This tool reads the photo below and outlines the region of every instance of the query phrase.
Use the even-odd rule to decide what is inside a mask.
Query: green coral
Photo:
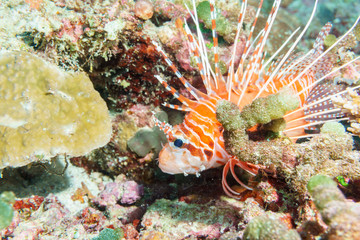
[[[330,202],[335,201],[344,201],[345,199],[344,195],[341,192],[337,187],[337,183],[330,178],[330,177],[322,175],[316,175],[312,177],[308,183],[307,188],[310,194],[311,195],[316,206],[319,211],[322,212]]]
[[[198,4],[196,8],[199,19],[203,20],[205,25],[208,29],[212,29],[211,17],[210,10],[210,3],[207,1],[203,1]],[[218,34],[223,35],[228,35],[232,30],[230,22],[219,12],[217,12],[216,25],[216,29]]]
[[[10,192],[3,192],[0,196],[0,230],[7,227],[11,224],[13,217],[13,209],[11,203],[13,203],[15,199],[15,197],[14,193]]]
[[[332,134],[342,135],[346,133],[345,128],[341,123],[337,122],[326,122],[321,128],[321,133],[325,133]]]
[[[246,130],[258,124],[266,124],[265,128],[274,132],[278,132],[285,127],[285,122],[282,118],[285,114],[287,112],[296,108],[299,104],[298,98],[294,96],[289,88],[284,88],[276,94],[271,95],[265,98],[258,98],[250,104],[244,107],[241,112],[236,104],[225,100],[218,101],[217,106],[217,120],[223,125],[225,130],[224,134],[225,138],[232,139],[231,146],[232,144],[232,150],[237,149],[243,149],[247,143],[248,137]],[[228,142],[225,143],[230,147]]]
[[[338,239],[345,240],[360,239],[360,204],[346,200],[345,196],[342,193],[337,187],[337,184],[329,177],[321,175],[316,175],[310,179],[308,186],[308,190],[317,208],[320,212],[323,220],[329,227],[325,236],[324,239]]]
[[[241,117],[247,122],[247,126],[251,127],[259,123],[262,124],[270,123],[273,120],[282,118],[286,112],[296,109],[300,105],[298,98],[294,95],[292,90],[288,87],[284,87],[283,89],[276,94],[271,95],[265,98],[259,98],[255,99],[252,103],[244,107],[241,113]]]
[[[234,104],[225,100],[219,101],[217,105],[217,117],[220,123],[228,130],[235,129],[243,128],[247,129],[258,124],[265,124],[269,123],[273,120],[280,119],[284,116],[286,112],[293,110],[299,106],[299,101],[290,88],[285,87],[280,91],[276,94],[271,95],[265,98],[259,98],[255,100],[250,104],[245,106],[241,112],[240,111],[237,105]],[[226,114],[232,114],[227,117]]]
[[[209,231],[210,233],[223,232],[234,225],[233,219],[235,219],[237,214],[233,207],[226,205],[214,205],[213,203],[201,204],[189,204],[182,202],[176,200],[172,201],[164,199],[160,199],[148,207],[147,211],[142,219],[142,225],[147,227],[141,234],[145,234],[154,231],[164,234],[171,239],[181,239],[186,238],[190,234],[196,232],[202,232]],[[209,240],[216,237],[208,236]],[[210,232],[209,229],[213,229]]]
[[[89,78],[83,73],[64,72],[56,66],[34,55],[24,52],[14,52],[2,51],[0,55],[0,123],[0,169],[9,166],[16,167],[23,166],[38,160],[39,155],[43,159],[49,159],[59,154],[67,154],[71,156],[80,156],[106,144],[110,139],[112,131],[111,126],[111,120],[105,103],[93,86]]]
[[[97,237],[92,238],[92,240],[118,240],[123,239],[124,235],[124,233],[122,229],[121,228],[117,229],[114,229],[106,228],[102,230]]]
[[[300,240],[301,238],[297,231],[293,229],[289,229],[285,224],[278,219],[277,214],[263,214],[252,219],[247,226],[244,233],[242,240],[266,240],[270,239],[275,240]]]

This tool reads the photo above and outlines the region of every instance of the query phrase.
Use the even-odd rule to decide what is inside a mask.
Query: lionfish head
[[[189,174],[194,174],[198,175],[202,171],[206,169],[205,163],[202,151],[195,145],[194,141],[181,130],[179,125],[172,127],[170,124],[160,121],[154,117],[155,124],[164,132],[166,136],[168,141],[163,147],[159,155],[159,166],[162,171],[169,174],[177,174],[182,173],[186,175]]]

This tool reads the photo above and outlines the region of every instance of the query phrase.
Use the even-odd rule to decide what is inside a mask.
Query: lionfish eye
[[[182,140],[178,138],[178,140],[177,138],[174,142],[174,145],[177,147],[181,147],[183,145],[183,141]]]

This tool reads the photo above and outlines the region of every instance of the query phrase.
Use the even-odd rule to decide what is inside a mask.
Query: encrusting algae
[[[54,65],[30,53],[15,51],[1,51],[0,56],[0,164],[0,169],[7,167],[20,167],[36,161],[49,159],[60,154],[65,154],[71,156],[80,156],[88,153],[93,149],[104,146],[110,139],[112,131],[110,116],[106,104],[97,91],[95,91],[89,78],[83,73],[76,73],[64,72]]]

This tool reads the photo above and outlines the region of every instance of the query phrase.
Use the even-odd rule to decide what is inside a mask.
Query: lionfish
[[[226,177],[229,171],[237,182],[246,189],[252,189],[238,179],[234,171],[235,165],[254,175],[258,173],[259,167],[242,161],[228,154],[225,149],[223,135],[223,128],[216,118],[216,103],[221,99],[225,99],[237,104],[240,109],[257,98],[276,93],[285,86],[289,87],[298,98],[300,103],[297,109],[287,114],[284,118],[287,124],[284,133],[288,137],[296,139],[310,136],[303,130],[311,126],[334,120],[339,121],[347,118],[340,118],[340,109],[334,108],[331,102],[331,96],[342,94],[346,91],[335,91],[331,85],[317,85],[330,75],[356,60],[356,59],[332,71],[333,65],[327,60],[325,55],[347,36],[358,23],[360,16],[352,28],[335,42],[332,46],[325,50],[323,46],[324,39],[330,32],[332,25],[328,22],[321,30],[311,50],[304,55],[292,54],[295,48],[306,32],[314,16],[318,2],[316,0],[309,20],[297,37],[293,39],[300,29],[296,29],[273,55],[266,62],[264,49],[279,9],[281,0],[275,0],[266,22],[265,26],[253,41],[252,36],[264,0],[261,0],[257,9],[253,23],[237,68],[234,66],[236,46],[244,20],[245,13],[247,8],[247,0],[242,1],[234,44],[234,50],[228,67],[227,76],[222,75],[219,68],[218,39],[216,29],[216,11],[214,5],[214,0],[210,0],[210,11],[211,15],[214,64],[214,71],[208,58],[207,48],[204,37],[201,32],[197,14],[195,1],[193,0],[193,13],[188,9],[191,17],[196,26],[196,36],[192,33],[185,19],[184,28],[191,51],[195,59],[203,82],[206,89],[206,94],[192,86],[181,74],[159,45],[154,42],[156,49],[191,95],[194,100],[187,98],[172,87],[160,76],[155,76],[158,80],[182,105],[164,104],[166,107],[187,112],[182,123],[175,126],[160,121],[154,117],[155,124],[166,133],[168,141],[159,154],[159,166],[163,172],[171,174],[199,174],[206,169],[218,167],[224,165],[222,183],[224,191],[231,196],[235,197],[239,194],[231,188],[226,181]],[[283,55],[278,57],[279,53],[292,41],[293,41],[287,52]],[[277,56],[278,60],[273,61]]]

